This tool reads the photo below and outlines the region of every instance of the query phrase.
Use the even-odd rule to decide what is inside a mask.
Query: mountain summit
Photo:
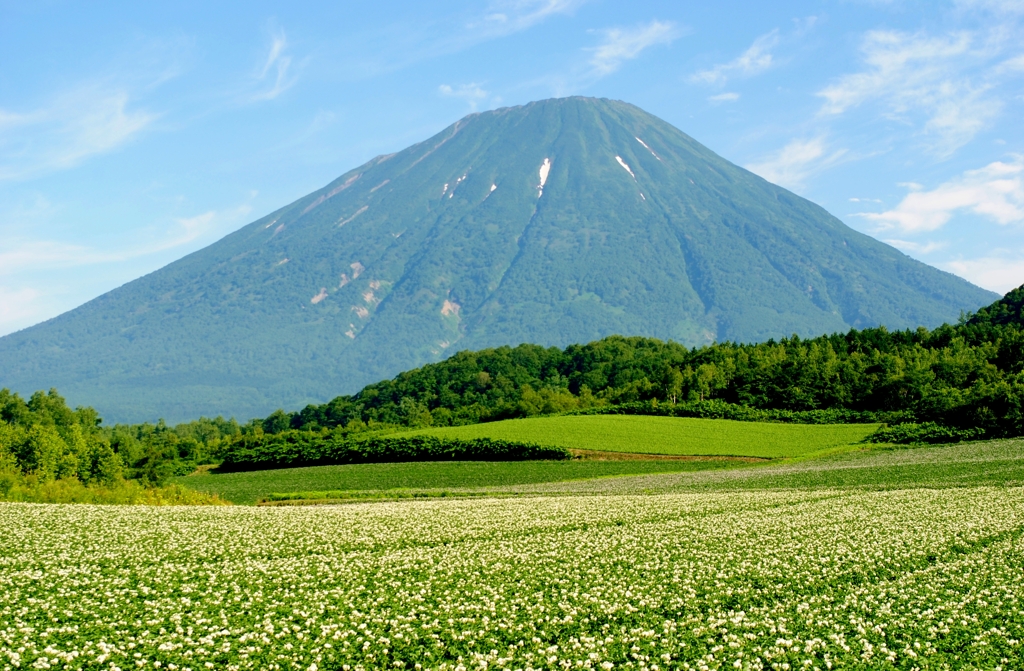
[[[331,397],[457,351],[526,342],[563,346],[616,333],[651,336],[697,346],[717,340],[754,341],[794,334],[805,336],[882,324],[894,328],[936,325],[992,302],[995,295],[854,231],[821,208],[724,160],[673,126],[627,103],[579,97],[544,101],[467,116],[427,141],[360,166],[319,190],[170,265],[40,325],[0,338],[0,384],[24,392],[55,385],[74,402],[96,406],[108,420],[181,419],[221,413],[246,418]]]

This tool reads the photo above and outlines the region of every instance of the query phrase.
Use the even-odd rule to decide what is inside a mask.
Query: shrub
[[[981,439],[985,437],[983,430],[975,428],[961,428],[951,427],[932,422],[923,423],[906,423],[893,426],[884,426],[868,438],[868,442],[877,443],[912,444],[934,444],[953,443]]]
[[[252,434],[236,437],[227,447],[221,470],[255,470],[267,468],[336,464],[413,462],[418,461],[495,461],[562,460],[572,458],[571,452],[563,448],[549,447],[515,441],[484,439],[464,440],[431,436],[390,437],[382,436],[354,439],[326,432],[293,431],[276,434]]]

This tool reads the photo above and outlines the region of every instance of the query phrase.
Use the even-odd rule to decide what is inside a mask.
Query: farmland
[[[486,462],[442,462],[346,465],[282,469],[232,473],[200,474],[178,478],[176,482],[191,489],[216,494],[235,503],[251,504],[273,493],[343,490],[355,495],[394,491],[408,491],[506,488],[548,482],[558,482],[615,476],[694,471],[734,466],[735,462],[720,460],[683,461],[679,460],[651,461],[572,461]]]
[[[463,439],[484,438],[514,440],[574,449],[669,455],[736,456],[763,458],[786,458],[807,456],[858,443],[879,428],[874,424],[843,424],[821,425],[744,422],[726,420],[628,415],[590,415],[529,418],[446,428],[426,429],[399,435],[430,435]]]
[[[1017,487],[991,486],[943,489],[735,491],[389,502],[321,508],[153,508],[0,504],[0,614],[0,665],[42,668],[220,668],[317,669],[435,668],[439,669],[532,668],[1020,668],[1024,630],[1021,523],[1024,518],[1024,491]]]
[[[232,483],[235,498],[251,502],[266,489],[343,487],[380,492],[444,487],[474,497],[371,502],[319,507],[172,507],[0,504],[0,669],[18,668],[367,670],[374,669],[638,669],[1021,668],[1024,663],[1024,575],[1024,440],[1008,440],[912,449],[835,450],[817,457],[729,467],[728,460],[574,461],[567,462],[374,464],[183,477],[184,482]]]

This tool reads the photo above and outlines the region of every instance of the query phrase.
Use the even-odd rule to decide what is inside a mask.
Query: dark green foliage
[[[878,443],[909,444],[935,444],[954,443],[979,439],[984,437],[984,431],[977,428],[957,428],[946,426],[932,422],[919,423],[907,423],[880,429],[869,438],[869,442]]]
[[[113,421],[181,420],[209,413],[250,417],[354,392],[369,383],[442,358],[455,349],[482,349],[528,342],[560,348],[621,332],[698,346],[717,341],[753,342],[797,334],[802,338],[883,324],[893,329],[934,327],[991,301],[995,295],[919,262],[842,224],[819,207],[730,163],[678,130],[628,103],[570,97],[471,115],[424,142],[353,169],[323,188],[243,228],[208,247],[54,319],[0,339],[1,384],[23,392],[54,384],[76,402],[95,406]],[[645,375],[652,387],[605,380],[602,366],[581,382],[592,389],[621,388],[625,399],[663,398],[681,385],[717,399],[731,373],[712,360],[694,365],[691,380]],[[569,406],[568,399],[542,396],[550,385],[528,382],[541,398],[520,391],[526,377],[547,380],[546,370],[528,371],[518,379],[492,371],[492,384],[512,384],[511,406],[484,405],[488,411],[515,413]],[[432,422],[475,421],[474,409],[450,418],[434,411],[454,404],[418,398],[387,421]],[[801,409],[855,401],[814,396],[793,360],[791,407]],[[779,391],[753,384],[743,404],[774,403]],[[539,198],[539,167],[550,158],[551,172]],[[495,395],[483,381],[478,396]],[[603,354],[580,348],[579,356]],[[626,161],[635,179],[615,159]],[[902,393],[889,386],[877,393]]]
[[[5,473],[3,488],[10,489],[14,482],[23,477],[31,478],[32,482],[45,483],[58,480],[75,479],[86,484],[109,485],[121,479],[123,472],[123,459],[112,450],[104,431],[99,428],[100,420],[95,411],[89,408],[70,409],[63,398],[53,389],[46,393],[37,391],[27,401],[3,388],[0,392],[0,472]]]
[[[252,433],[235,438],[224,449],[224,458],[220,467],[222,471],[247,470],[317,465],[437,461],[499,461],[562,460],[571,458],[571,453],[565,449],[511,441],[484,439],[463,440],[425,436],[400,437],[372,436],[355,440],[342,434],[304,431],[287,431],[279,434]]]
[[[647,415],[677,417],[692,417],[710,419],[722,419],[751,422],[770,422],[804,424],[857,424],[898,423],[910,420],[915,415],[906,411],[861,411],[838,408],[807,410],[792,410],[773,408],[765,409],[739,405],[718,400],[686,401],[674,404],[654,402],[632,402],[615,405],[606,405],[576,411],[570,414],[604,414]]]
[[[967,325],[991,325],[1024,324],[1024,285],[1009,292],[1001,299],[992,305],[979,309],[977,313],[969,316],[966,320]]]

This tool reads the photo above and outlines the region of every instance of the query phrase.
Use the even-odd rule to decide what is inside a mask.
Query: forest
[[[162,422],[106,427],[93,408],[71,409],[56,390],[34,393],[26,400],[6,389],[0,391],[0,498],[137,497],[141,491],[160,491],[171,500],[184,494],[166,485],[170,477],[189,473],[204,464],[220,464],[227,455],[247,451],[272,464],[274,449],[316,449],[344,445],[355,434],[385,434],[407,428],[449,426],[557,413],[634,413],[800,423],[880,422],[888,425],[871,439],[894,443],[941,442],[1024,435],[1024,318],[1024,286],[986,308],[940,328],[894,331],[879,327],[811,339],[791,338],[754,344],[724,342],[696,349],[648,338],[615,336],[563,349],[524,345],[458,353],[447,359],[368,386],[356,394],[292,412],[280,411],[246,422],[204,418],[170,427]]]
[[[0,392],[0,499],[36,501],[70,501],[124,503],[188,503],[204,496],[166,483],[172,476],[190,473],[198,466],[219,461],[219,447],[224,439],[242,432],[235,420],[202,419],[169,428],[164,422],[104,427],[97,411],[87,407],[70,408],[56,390],[34,392],[28,400],[3,388]]]

